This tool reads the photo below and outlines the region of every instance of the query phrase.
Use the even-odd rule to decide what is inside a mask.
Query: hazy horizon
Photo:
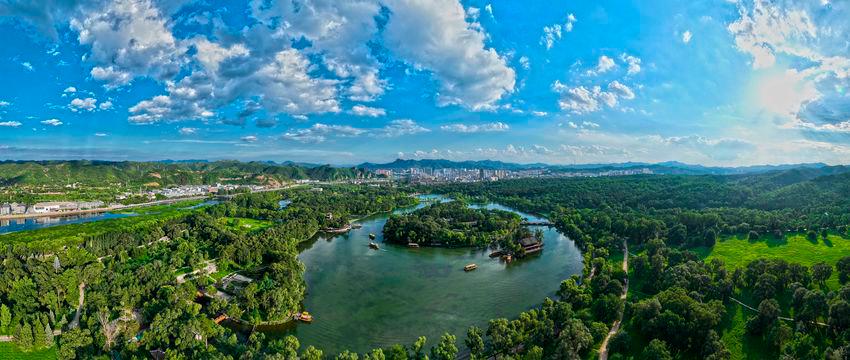
[[[530,2],[453,0],[416,1],[408,0],[309,1],[296,3],[123,0],[119,1],[9,2],[0,3],[0,28],[7,42],[0,52],[0,67],[6,86],[0,87],[0,159],[70,159],[133,160],[192,159],[326,163],[340,166],[405,159],[491,160],[556,165],[672,161],[709,166],[737,166],[809,163],[846,164],[850,154],[850,96],[849,3],[827,0],[766,2],[761,0],[697,1]]]

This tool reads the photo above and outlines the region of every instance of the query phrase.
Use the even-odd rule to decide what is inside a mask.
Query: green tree
[[[812,275],[812,279],[817,282],[822,286],[825,286],[826,281],[832,274],[833,267],[828,264],[824,262],[820,262],[815,264],[811,266]]]
[[[90,331],[87,329],[76,328],[62,334],[59,341],[59,348],[57,353],[59,360],[65,360],[76,359],[80,349],[92,345],[93,341]]]
[[[664,341],[657,339],[653,339],[644,349],[641,353],[641,358],[647,360],[672,360],[673,358]]]
[[[456,337],[446,332],[441,338],[440,342],[431,350],[431,358],[434,360],[453,360],[456,358],[458,351],[456,344]]]
[[[11,323],[11,314],[9,308],[3,303],[0,307],[0,333],[8,333],[8,328]]]
[[[364,360],[383,360],[387,359],[382,349],[378,348],[377,349],[373,349],[370,353],[364,355]]]
[[[23,350],[26,351],[30,350],[33,346],[33,334],[32,327],[26,320],[15,335],[15,337],[18,347]]]
[[[358,354],[345,350],[334,358],[336,360],[358,360],[359,358]]]
[[[323,358],[323,352],[320,350],[310,345],[303,351],[300,357],[300,360],[322,360]]]
[[[478,357],[483,357],[484,348],[483,331],[479,328],[475,326],[470,326],[467,331],[467,336],[465,340],[465,345],[470,351],[471,355]]]
[[[846,284],[850,279],[850,256],[841,258],[836,264],[835,267],[838,273],[839,277],[839,282],[842,284]]]
[[[412,353],[412,360],[427,360],[427,356],[425,353],[425,345],[427,340],[425,336],[420,336],[417,340],[411,347]]]

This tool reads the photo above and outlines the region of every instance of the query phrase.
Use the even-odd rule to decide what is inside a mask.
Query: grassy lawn
[[[273,222],[266,220],[258,220],[247,218],[224,217],[218,220],[233,231],[237,232],[244,233],[261,230],[269,227],[273,225]]]
[[[744,234],[720,239],[713,248],[699,248],[694,250],[707,261],[715,258],[723,260],[729,269],[744,267],[750,262],[759,258],[778,258],[808,266],[818,262],[824,262],[834,265],[841,257],[850,256],[850,239],[831,233],[826,240],[819,237],[817,241],[813,242],[807,239],[804,233],[788,234],[781,239],[771,236],[765,236],[755,241],[748,240]],[[830,288],[838,288],[837,275],[834,271],[833,276],[826,282]]]
[[[57,358],[55,347],[36,351],[24,352],[19,351],[12,343],[4,342],[0,342],[0,359],[7,360],[51,360]]]

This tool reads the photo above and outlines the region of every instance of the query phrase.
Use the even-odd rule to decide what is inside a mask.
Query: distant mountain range
[[[542,163],[521,164],[490,160],[474,161],[454,161],[443,159],[423,159],[419,160],[405,159],[398,159],[392,162],[383,164],[371,163],[362,163],[356,167],[370,170],[383,169],[390,169],[395,170],[411,168],[448,168],[457,169],[461,168],[474,169],[503,170],[520,170],[541,169],[555,172],[620,170],[629,169],[648,169],[658,174],[720,175],[751,174],[802,168],[811,169],[818,169],[828,167],[825,163],[810,163],[775,165],[760,165],[736,167],[717,167],[689,164],[673,161],[657,163],[629,162],[621,163],[599,164],[553,165]]]

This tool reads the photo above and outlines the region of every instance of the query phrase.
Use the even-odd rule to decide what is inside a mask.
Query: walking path
[[[599,354],[599,360],[608,360],[608,344],[611,338],[619,331],[623,318],[623,311],[621,310],[618,315],[618,319],[614,322],[610,331],[600,345]],[[629,284],[628,273],[628,260],[629,254],[627,242],[626,240],[623,241],[624,253],[622,268],[626,275],[624,282],[623,292],[619,299],[625,300],[627,297]]]
[[[733,297],[730,297],[730,299],[745,308],[758,313],[758,309],[744,303],[737,299]],[[779,316],[778,319],[780,320],[792,322],[796,321],[792,318]],[[829,326],[828,324],[821,322],[813,322],[816,324],[820,326]]]

